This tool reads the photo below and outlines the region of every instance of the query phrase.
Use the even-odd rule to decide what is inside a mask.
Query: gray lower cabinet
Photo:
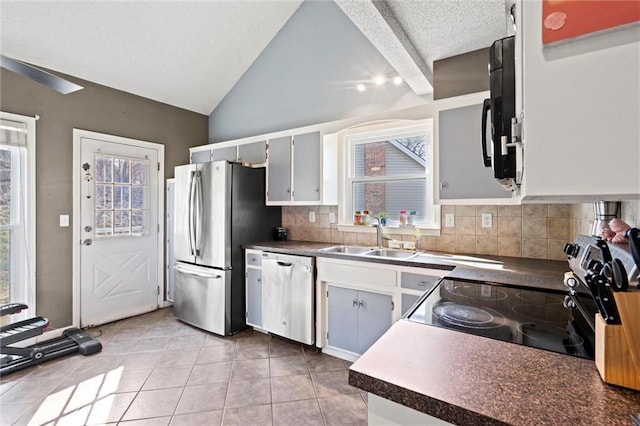
[[[330,346],[358,354],[362,354],[392,326],[392,297],[387,295],[332,286],[328,286],[328,342]]]
[[[246,323],[249,325],[261,328],[262,326],[262,270],[257,268],[246,268]]]
[[[407,312],[417,301],[420,297],[420,296],[412,294],[404,293],[401,296],[401,305],[402,303],[401,310],[402,316],[404,316]]]

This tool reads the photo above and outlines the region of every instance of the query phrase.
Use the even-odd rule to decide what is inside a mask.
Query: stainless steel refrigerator
[[[254,242],[271,240],[274,227],[281,226],[281,207],[265,206],[265,169],[244,167],[240,164],[223,161],[187,165],[175,167],[174,248],[175,264],[173,265],[175,285],[174,296],[174,315],[183,321],[205,330],[222,335],[228,335],[238,332],[246,326],[245,315],[244,244]]]

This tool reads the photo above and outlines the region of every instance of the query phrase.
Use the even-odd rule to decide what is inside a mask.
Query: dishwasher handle
[[[287,262],[277,261],[277,264],[280,266],[286,267],[290,267],[294,264],[290,262]]]

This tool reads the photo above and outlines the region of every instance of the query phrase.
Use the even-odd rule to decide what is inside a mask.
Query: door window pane
[[[119,183],[129,183],[129,170],[130,164],[129,160],[125,159],[119,159],[117,158],[113,160],[114,182]]]
[[[95,236],[109,236],[113,235],[113,211],[97,211],[95,217]]]
[[[140,161],[135,161],[135,160],[131,162],[132,172],[132,185],[147,185],[146,172],[146,162]]]
[[[147,192],[148,187],[138,186],[134,186],[132,189],[133,192],[132,197],[132,209],[142,209],[146,208]]]
[[[145,159],[133,159],[110,157],[102,155],[96,155],[97,172],[100,176],[96,177],[95,188],[95,199],[96,237],[127,236],[137,236],[148,235],[148,199],[149,195],[148,178],[149,162]]]
[[[106,183],[110,183],[113,181],[112,166],[113,162],[111,158],[97,156],[95,164],[95,178],[96,182]]]
[[[131,233],[130,228],[130,211],[115,211],[114,230],[114,235],[127,235]]]
[[[95,189],[96,189],[95,208],[97,210],[107,210],[113,208],[113,199],[112,195],[113,187],[112,185],[96,184]]]
[[[129,209],[130,207],[129,195],[130,187],[127,185],[115,185],[114,190],[114,209]]]

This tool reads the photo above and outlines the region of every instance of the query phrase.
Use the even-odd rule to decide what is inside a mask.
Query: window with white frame
[[[433,203],[432,188],[433,154],[432,131],[432,119],[419,121],[387,123],[353,129],[344,135],[345,161],[343,212],[342,217],[345,224],[353,223],[353,217],[356,212],[368,211],[370,216],[378,216],[382,213],[387,214],[387,226],[401,226],[400,219],[401,211],[406,211],[406,215],[414,214],[412,219],[415,225],[421,228],[439,228],[439,210]]]
[[[13,302],[26,303],[30,308],[31,316],[35,310],[35,118],[0,112],[0,304]],[[12,319],[18,319],[14,315]]]

